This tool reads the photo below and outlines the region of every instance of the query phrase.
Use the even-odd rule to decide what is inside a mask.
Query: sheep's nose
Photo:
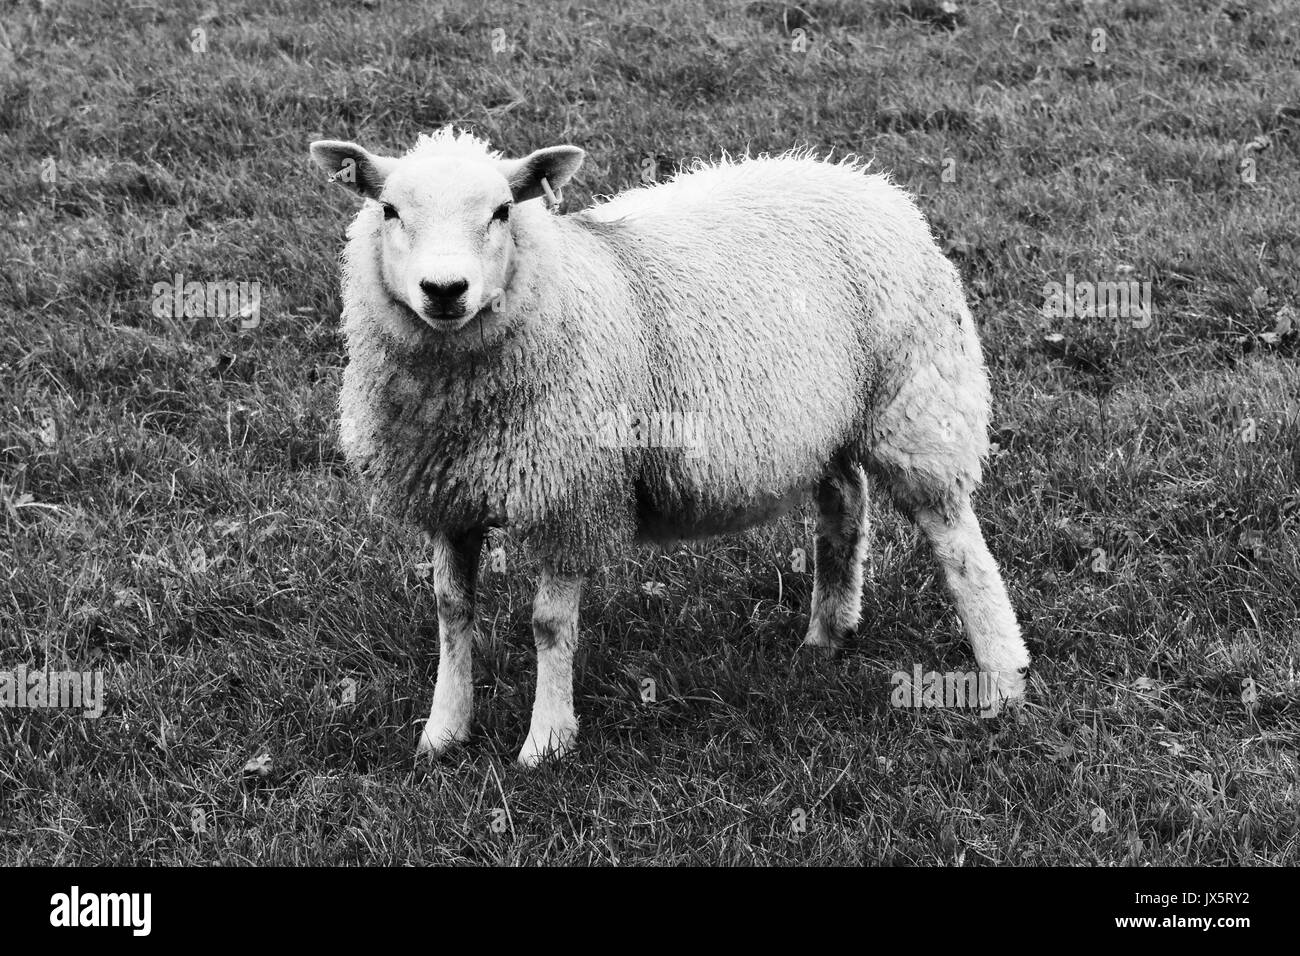
[[[427,280],[421,281],[420,287],[430,304],[445,310],[455,305],[460,296],[468,289],[468,282],[464,278],[453,281],[440,283]]]

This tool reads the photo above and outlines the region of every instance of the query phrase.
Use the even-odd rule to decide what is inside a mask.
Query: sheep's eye
[[[382,206],[385,220],[394,220],[399,219],[398,213],[394,206],[388,203],[383,203]]]
[[[492,221],[499,221],[503,222],[508,221],[511,203],[507,202],[499,206],[494,212],[492,217]]]

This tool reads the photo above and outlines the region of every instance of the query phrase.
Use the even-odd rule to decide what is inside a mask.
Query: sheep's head
[[[504,159],[475,138],[446,129],[422,139],[403,157],[380,157],[351,142],[319,141],[311,144],[311,156],[331,179],[377,205],[361,214],[374,216],[379,267],[386,293],[434,330],[454,332],[491,307],[509,287],[515,252],[515,224],[510,217],[514,206],[544,196],[547,187],[556,192],[579,168],[585,154],[574,146],[559,146],[538,150],[521,159]]]

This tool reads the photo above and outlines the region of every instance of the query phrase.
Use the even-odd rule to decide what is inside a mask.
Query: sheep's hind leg
[[[475,628],[475,587],[482,540],[481,533],[474,531],[456,537],[439,533],[431,536],[434,589],[437,603],[440,649],[436,682],[430,715],[419,740],[417,754],[438,755],[451,746],[468,740],[472,710],[472,652]]]
[[[958,317],[959,333],[949,328],[949,339],[935,339],[929,355],[913,354],[903,378],[894,383],[892,401],[874,414],[870,429],[874,441],[865,464],[887,489],[901,511],[913,518],[929,541],[981,671],[992,681],[990,707],[996,710],[1001,700],[1022,698],[1029,655],[997,563],[989,551],[970,500],[981,479],[982,461],[988,450],[989,388],[969,314],[962,306]]]
[[[577,647],[581,576],[560,574],[548,565],[543,567],[533,611],[533,628],[537,654],[537,676],[536,693],[528,735],[517,761],[525,767],[534,767],[549,757],[561,757],[572,748],[577,735],[578,723],[573,706],[573,658]]]
[[[861,468],[855,463],[836,462],[820,482],[816,497],[819,514],[815,551],[814,583],[808,632],[804,642],[806,646],[835,649],[855,633],[860,620],[864,564],[869,544],[869,533],[866,480]]]
[[[988,549],[968,495],[948,509],[925,507],[916,509],[915,519],[929,540],[971,644],[980,670],[991,675],[993,700],[981,702],[996,711],[1004,700],[1017,700],[1023,696],[1025,680],[1023,673],[1030,661],[1009,597],[996,562]]]

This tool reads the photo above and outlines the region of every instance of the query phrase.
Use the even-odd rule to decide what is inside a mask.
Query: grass
[[[476,3],[116,3],[19,3],[0,29],[0,205],[0,666],[103,671],[108,709],[97,721],[59,710],[0,709],[0,861],[11,863],[1293,864],[1297,861],[1300,603],[1300,347],[1284,319],[1299,302],[1300,12],[1287,2],[958,3],[955,14],[932,2]],[[562,141],[586,147],[589,161],[565,197],[570,210],[699,156],[804,145],[867,156],[913,190],[967,281],[994,379],[997,450],[977,505],[1035,654],[1030,703],[1014,718],[889,707],[889,674],[898,670],[967,671],[975,666],[923,545],[901,518],[879,511],[861,643],[833,662],[798,655],[812,581],[789,558],[808,543],[806,513],[747,536],[628,556],[587,589],[577,684],[583,741],[571,760],[529,774],[513,766],[531,705],[530,566],[507,540],[505,569],[484,574],[475,741],[432,767],[411,758],[437,669],[434,603],[419,537],[374,515],[334,445],[335,395],[343,362],[335,259],[352,204],[309,164],[307,142],[328,135],[393,150],[448,120],[471,126],[511,154]],[[1155,324],[1042,315],[1043,285],[1067,276],[1151,281]],[[260,281],[263,320],[156,318],[150,289],[174,277]]]

